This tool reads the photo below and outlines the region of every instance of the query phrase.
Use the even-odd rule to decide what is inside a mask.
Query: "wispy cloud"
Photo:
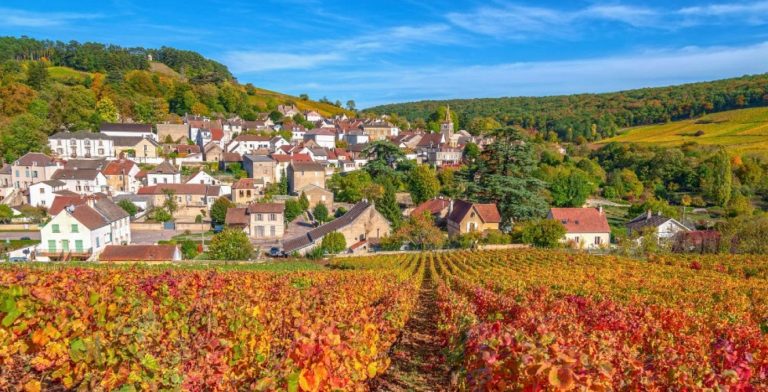
[[[380,53],[390,53],[400,51],[410,46],[424,43],[435,44],[445,44],[457,42],[449,32],[449,26],[436,24],[416,27],[410,26],[399,26],[386,29],[381,32],[363,35],[355,38],[332,40],[317,40],[304,42],[295,46],[297,50],[290,52],[248,50],[230,51],[224,54],[223,62],[237,73],[253,73],[278,70],[303,69],[309,69],[336,63],[342,63],[346,61],[352,56],[362,56]]]
[[[304,54],[306,55],[288,53],[272,52],[238,51],[240,52],[230,52],[226,54],[223,60],[235,73],[252,73],[279,70],[293,70],[310,69],[343,59],[336,53],[318,54]]]
[[[396,67],[367,71],[323,74],[334,83],[320,83],[323,87],[323,93],[356,92],[357,96],[353,97],[362,107],[404,99],[408,100],[516,96],[534,96],[612,91],[627,89],[668,85],[765,72],[764,59],[768,57],[768,41],[756,45],[737,47],[689,47],[648,51],[629,55],[557,61],[507,63],[487,66],[429,67],[414,68]],[[317,93],[309,85],[292,86],[292,89]],[[436,84],[435,80],[450,81],[444,84]]]
[[[557,8],[533,7],[511,2],[493,6],[484,6],[465,12],[452,12],[445,15],[446,19],[453,24],[468,31],[503,39],[519,40],[524,39],[552,37],[572,37],[593,22],[612,22],[635,28],[645,27],[668,30],[680,27],[689,27],[712,23],[739,23],[762,24],[768,23],[768,1],[761,0],[756,2],[720,3],[682,8],[655,8],[617,3],[597,3],[584,8],[569,10]]]
[[[0,7],[0,24],[12,27],[30,27],[34,28],[43,27],[50,27],[62,25],[75,21],[87,19],[94,19],[102,17],[98,14],[63,12],[36,12]]]

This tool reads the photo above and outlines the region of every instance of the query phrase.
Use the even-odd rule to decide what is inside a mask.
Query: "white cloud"
[[[225,53],[223,60],[235,73],[253,73],[266,71],[315,68],[319,66],[348,61],[351,56],[356,56],[399,51],[412,45],[425,43],[434,44],[444,44],[456,42],[449,33],[449,27],[445,25],[427,25],[418,27],[406,26],[400,26],[387,29],[379,33],[373,33],[350,39],[311,41],[300,44],[295,52],[279,52],[269,51],[263,52],[254,50],[238,51],[232,51]],[[318,48],[325,48],[323,52],[318,52]]]
[[[0,24],[12,27],[30,27],[34,28],[41,27],[50,27],[62,25],[78,20],[99,18],[101,15],[95,14],[60,12],[33,12],[7,8],[0,8]]]
[[[650,27],[660,29],[669,29],[713,23],[745,23],[756,25],[768,23],[768,1],[763,0],[755,2],[723,3],[681,8],[654,8],[616,3],[598,3],[584,8],[571,10],[526,6],[515,3],[506,3],[496,6],[485,6],[466,12],[453,12],[445,15],[446,19],[454,25],[468,31],[499,38],[516,40],[551,37],[573,37],[592,22],[614,22],[633,27]]]
[[[360,72],[346,72],[322,76],[333,82],[323,83],[322,94],[355,92],[355,99],[361,107],[407,99],[408,100],[514,96],[535,96],[616,91],[628,89],[669,85],[766,72],[764,59],[768,58],[768,41],[754,46],[736,47],[690,47],[667,50],[650,51],[622,56],[542,62],[521,62],[482,66],[403,68],[394,68]],[[295,86],[295,90],[303,90],[304,86]],[[445,83],[435,83],[436,79]]]
[[[334,53],[320,54],[309,54],[303,55],[290,53],[268,52],[245,51],[227,52],[222,60],[236,73],[250,73],[279,70],[288,70],[309,69],[341,60],[340,56]]]

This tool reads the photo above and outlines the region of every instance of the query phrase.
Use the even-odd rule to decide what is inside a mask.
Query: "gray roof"
[[[106,166],[107,162],[103,157],[99,159],[72,159],[67,161],[64,166],[64,169],[79,169],[77,170],[87,169],[102,170]]]
[[[285,252],[290,252],[304,248],[320,240],[326,235],[332,232],[337,231],[352,223],[360,217],[371,205],[366,201],[361,201],[356,204],[346,213],[342,216],[328,223],[311,230],[304,235],[290,239],[285,241],[283,247]]]
[[[100,131],[127,132],[143,133],[148,132],[152,132],[152,124],[123,123],[102,123],[100,126]]]
[[[130,147],[134,146],[144,139],[142,137],[126,136],[112,136],[110,137],[113,141],[113,142],[116,147]]]
[[[55,162],[53,158],[49,156],[42,153],[30,152],[23,156],[18,159],[14,164],[20,166],[54,166]]]
[[[53,174],[52,179],[57,180],[93,180],[97,177],[101,170],[93,169],[59,169]]]
[[[243,159],[247,159],[253,162],[272,162],[273,160],[272,158],[266,155],[245,154],[244,156],[243,154]]]
[[[55,139],[53,140],[62,139],[66,140],[71,139],[78,139],[82,140],[86,139],[93,140],[111,140],[111,137],[109,135],[87,131],[81,131],[71,132],[65,131],[63,132],[59,132],[49,137],[49,139]]]
[[[48,180],[46,181],[42,181],[41,183],[48,185],[55,188],[56,187],[66,186],[65,185],[67,184],[65,182],[58,180]]]
[[[95,209],[110,222],[113,222],[124,218],[129,217],[129,214],[119,206],[113,202],[106,198],[102,198],[95,201],[94,206]]]
[[[648,213],[644,213],[626,223],[626,227],[630,229],[630,230],[639,231],[647,227],[658,227],[662,225],[673,218],[666,217],[658,213],[656,214]]]
[[[147,173],[149,174],[177,174],[180,172],[168,161],[166,160],[152,170]]]

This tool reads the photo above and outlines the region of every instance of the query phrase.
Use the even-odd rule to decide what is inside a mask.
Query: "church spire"
[[[451,123],[452,121],[452,120],[450,112],[450,106],[448,105],[446,105],[446,113],[444,121],[447,123]]]

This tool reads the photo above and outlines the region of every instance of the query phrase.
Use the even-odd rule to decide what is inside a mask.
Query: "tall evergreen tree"
[[[393,181],[387,179],[379,182],[383,184],[384,191],[381,197],[376,202],[375,208],[388,220],[389,220],[394,227],[399,227],[401,220],[401,213],[396,198],[396,188],[392,182]]]

